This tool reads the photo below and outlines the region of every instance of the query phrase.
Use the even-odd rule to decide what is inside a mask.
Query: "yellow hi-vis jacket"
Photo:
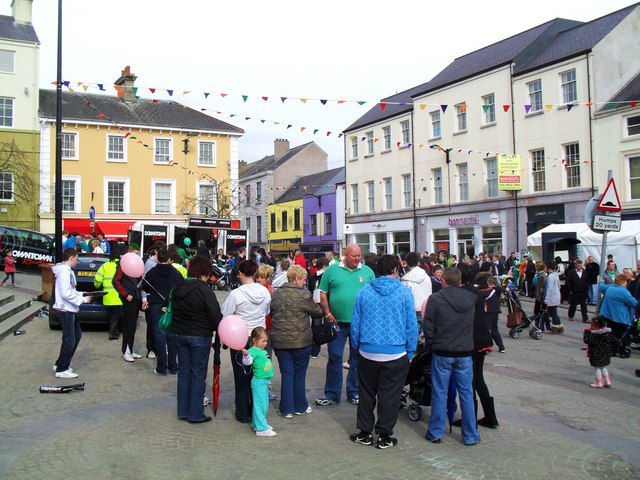
[[[103,305],[108,306],[118,306],[123,304],[118,293],[113,284],[113,280],[115,276],[117,267],[117,260],[110,260],[104,263],[98,270],[94,279],[94,285],[97,289],[101,287],[106,294],[103,298]]]

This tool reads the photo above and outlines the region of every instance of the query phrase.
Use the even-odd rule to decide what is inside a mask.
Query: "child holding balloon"
[[[269,392],[271,388],[271,379],[273,376],[273,366],[265,350],[268,342],[268,336],[265,328],[261,327],[255,327],[251,333],[251,338],[252,346],[249,350],[241,349],[243,356],[242,363],[246,366],[253,365],[253,376],[251,380],[252,398],[253,402],[252,417],[252,426],[256,432],[256,436],[267,437],[272,437],[277,435],[273,429],[267,422],[267,414],[269,403]]]

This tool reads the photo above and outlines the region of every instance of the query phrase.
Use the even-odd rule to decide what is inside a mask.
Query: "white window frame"
[[[529,99],[529,103],[531,106],[529,113],[533,113],[543,111],[544,106],[543,102],[542,85],[542,79],[539,78],[527,83],[527,87]]]
[[[310,231],[310,236],[318,236],[318,218],[319,214],[313,214],[311,215],[310,216],[310,226],[309,233]]]
[[[324,229],[323,233],[326,235],[333,235],[333,217],[332,212],[325,212],[323,216],[324,216]]]
[[[176,215],[176,179],[152,178],[151,181],[151,207],[150,211],[155,215]],[[156,189],[158,184],[168,184],[170,188],[169,193],[169,212],[161,211],[156,210],[156,199],[157,191]]]
[[[124,135],[112,134],[106,134],[106,161],[110,163],[127,163],[127,143],[126,139]],[[119,152],[112,152],[110,149],[110,138],[119,139],[122,143],[122,158],[110,158],[111,153],[121,153]]]
[[[213,168],[217,167],[217,158],[216,151],[217,145],[215,141],[210,141],[198,140],[198,167]],[[205,145],[210,145],[212,154],[211,163],[207,163],[203,161],[202,152],[201,148]]]
[[[5,128],[13,128],[15,121],[15,98],[11,97],[0,96],[0,102],[4,103],[6,102],[8,106],[0,105],[0,127]],[[10,110],[9,114],[5,114],[5,109]]]
[[[103,185],[104,199],[103,210],[106,214],[115,213],[130,214],[130,178],[126,177],[103,177]],[[109,210],[109,194],[108,187],[110,182],[119,183],[123,183],[124,185],[123,192],[124,190],[123,208],[123,212],[113,211]]]
[[[546,167],[545,150],[541,148],[532,150],[529,153],[532,163],[531,167],[532,175],[532,188],[533,192],[542,192],[546,191]]]
[[[79,214],[82,213],[81,197],[81,176],[69,176],[65,175],[61,178],[63,182],[67,181],[75,183],[75,193],[74,198],[75,208],[72,210],[64,210],[64,197],[62,202],[63,208],[63,213],[75,213]]]
[[[373,131],[368,131],[370,132],[366,132],[367,151],[367,155],[370,156],[374,155],[374,140]]]
[[[404,120],[400,122],[402,141],[403,145],[406,146],[411,143],[411,139],[410,122],[409,120]]]
[[[624,117],[624,138],[634,138],[640,136],[640,112],[630,115]],[[632,128],[634,131],[633,133],[629,133]],[[633,119],[633,123],[629,121]]]
[[[254,240],[258,243],[262,243],[262,235],[263,231],[262,224],[262,216],[257,214],[256,219],[256,237],[255,235],[256,240]]]
[[[563,105],[572,104],[576,102],[578,97],[577,86],[577,75],[575,69],[571,69],[560,73],[560,80],[562,97],[562,101]]]
[[[463,108],[466,104],[465,102],[455,105],[456,117],[455,133],[463,133],[467,131],[468,125],[467,121],[466,106],[463,112]]]
[[[16,52],[12,50],[0,49],[0,73],[7,74],[16,74]]]
[[[564,166],[566,186],[568,188],[577,188],[581,186],[581,166],[580,146],[579,142],[570,142],[572,143],[562,144],[563,158],[565,162]],[[575,152],[571,152],[568,150],[575,148]],[[576,155],[576,150],[577,152],[577,158]]]
[[[441,138],[442,134],[441,114],[439,110],[438,111],[434,111],[430,113],[431,129],[431,139],[437,139]]]
[[[359,191],[358,184],[351,184],[352,215],[353,214],[358,214],[359,212]]]
[[[391,128],[390,126],[386,126],[382,128],[383,132],[384,146],[384,150],[387,151],[391,149]]]
[[[460,202],[469,200],[469,193],[468,170],[468,163],[462,163],[457,165],[457,169],[459,190],[459,198]]]
[[[245,201],[245,205],[248,206],[251,204],[252,197],[251,196],[252,193],[251,188],[251,184],[247,184],[245,187],[245,193],[244,197]]]
[[[498,168],[497,157],[486,159],[485,163],[487,183],[487,198],[495,198],[499,196],[498,172]]]
[[[6,199],[0,197],[0,202],[4,203],[5,202],[15,202],[15,176],[13,172],[9,171],[2,171],[0,174],[0,185],[5,182],[4,175],[9,175],[10,177],[6,181],[10,182],[11,186],[11,197]]]
[[[375,211],[375,183],[372,181],[368,181],[370,182],[366,182],[367,188],[367,213],[371,213]]]
[[[216,183],[210,180],[197,180],[196,183],[197,200],[196,205],[196,210],[197,214],[202,215],[217,215],[217,200]],[[211,187],[212,195],[210,201],[205,202],[202,200],[203,196],[202,189],[205,187]],[[206,207],[211,206],[211,212],[206,212]]]
[[[636,201],[640,200],[640,152],[636,152],[638,153],[627,155],[625,164],[626,163],[628,183],[628,201]],[[638,164],[638,177],[632,177],[631,160],[636,160]],[[633,197],[633,186],[634,182],[638,184],[638,196]]]
[[[351,139],[351,160],[357,160],[358,158],[358,140],[357,136],[352,136]]]
[[[443,173],[442,168],[435,168],[437,169],[432,169],[433,187],[434,200],[434,204],[443,204],[443,176],[442,178]]]
[[[412,193],[412,187],[411,174],[402,174],[403,190],[403,195],[404,207],[407,208],[411,207]]]
[[[257,181],[256,184],[256,204],[258,204],[262,202],[262,181]]]
[[[79,160],[79,137],[78,132],[68,132],[62,131],[62,160]],[[69,148],[65,148],[65,138],[73,138],[73,145],[74,143],[73,151],[73,155],[65,155],[65,150],[69,151]]]
[[[493,92],[482,97],[483,113],[483,126],[496,125],[496,116],[495,95]],[[488,107],[485,112],[485,107]]]
[[[173,160],[173,139],[165,137],[154,137],[153,160],[153,164],[164,165],[170,164]],[[158,142],[168,142],[168,154],[163,154],[158,153]],[[168,155],[168,159],[164,160],[159,160],[160,157],[165,155]]]
[[[385,206],[385,210],[393,210],[393,185],[391,177],[387,177],[383,179],[384,187]]]

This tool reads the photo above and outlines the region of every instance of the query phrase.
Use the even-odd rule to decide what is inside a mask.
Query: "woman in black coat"
[[[217,329],[222,316],[219,304],[214,292],[207,284],[211,268],[210,260],[203,256],[195,256],[190,261],[188,269],[189,278],[175,287],[172,292],[173,321],[171,331],[174,337],[178,356],[177,409],[177,415],[180,420],[187,420],[191,423],[199,423],[211,421],[211,417],[204,414],[203,401],[213,332]]]

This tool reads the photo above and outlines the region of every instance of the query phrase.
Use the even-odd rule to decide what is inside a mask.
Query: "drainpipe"
[[[413,143],[411,150],[412,180],[412,217],[414,233],[413,251],[418,253],[417,245],[418,227],[418,223],[416,213],[416,191],[415,168],[415,149],[413,145],[415,145],[414,114],[414,108],[411,111],[411,136]]]
[[[593,161],[594,155],[593,146],[594,142],[593,133],[593,124],[594,120],[592,114],[592,109],[591,102],[592,104],[591,85],[591,68],[589,60],[589,54],[586,54],[587,68],[588,82],[587,80],[588,94],[589,104],[588,108],[589,116],[589,140],[590,156],[591,160],[590,164],[591,184],[591,194],[592,198],[595,194],[594,177],[594,172]]]
[[[512,127],[512,151],[515,156],[516,153],[516,148],[515,115],[513,85],[513,70],[514,66],[513,62],[510,66],[510,95]],[[519,245],[519,214],[518,195],[518,191],[514,189],[515,209],[516,240],[516,247],[515,251],[519,254],[520,250]]]

